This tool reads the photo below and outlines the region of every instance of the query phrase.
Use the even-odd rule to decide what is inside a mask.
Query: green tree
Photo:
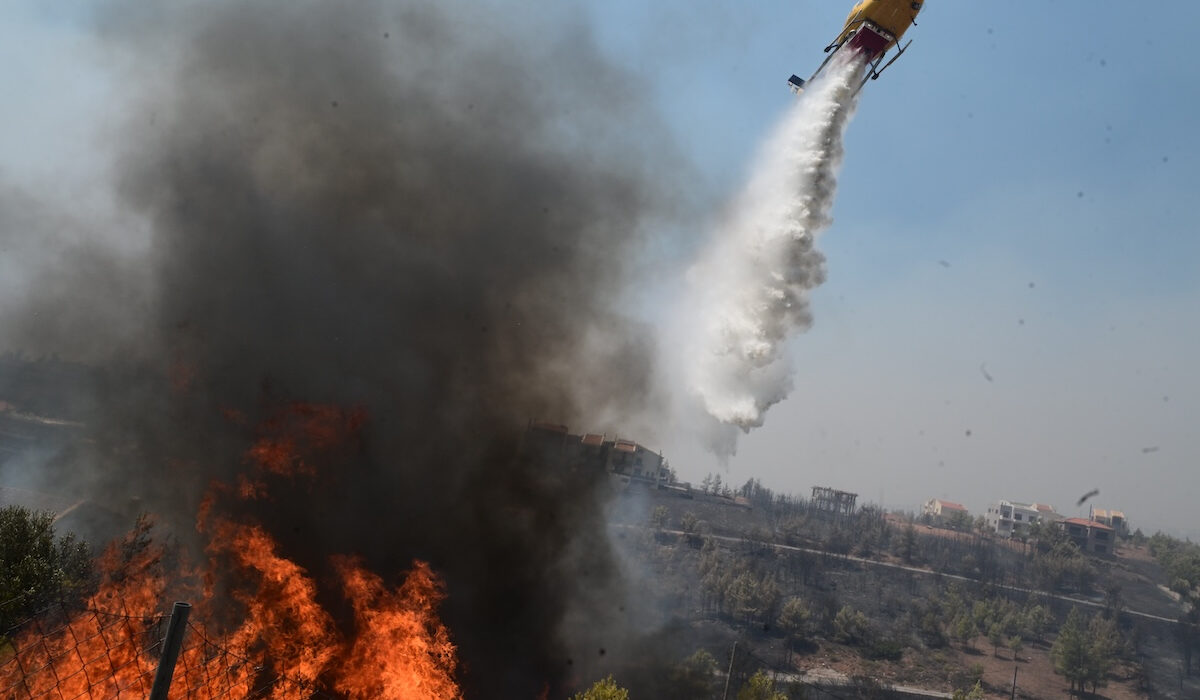
[[[1031,605],[1025,610],[1024,615],[1028,629],[1037,641],[1042,641],[1050,630],[1054,620],[1053,615],[1047,606],[1043,605]]]
[[[857,644],[866,641],[869,634],[869,624],[864,614],[847,605],[840,609],[834,620],[834,637],[836,641],[849,644]]]
[[[86,544],[70,533],[56,538],[53,526],[53,514],[46,512],[34,512],[19,506],[0,507],[0,635],[9,629],[13,624],[52,600],[77,594],[86,588],[92,576],[92,561]]]
[[[598,681],[589,689],[573,696],[573,700],[629,700],[629,694],[627,690],[618,686],[610,674],[608,677],[602,680]]]
[[[652,511],[650,520],[653,527],[660,530],[666,526],[668,520],[669,512],[668,508],[664,505],[658,505]]]
[[[918,630],[919,635],[926,646],[933,649],[944,647],[947,643],[946,635],[943,629],[941,620],[932,609],[920,616],[920,620]]]
[[[979,632],[978,628],[972,616],[962,611],[952,620],[952,631],[953,635],[960,643],[965,648],[974,648],[973,641]]]
[[[1093,693],[1101,685],[1118,656],[1121,645],[1120,635],[1114,619],[1098,615],[1093,617],[1088,626],[1087,636],[1089,641],[1088,656],[1086,667],[1086,679],[1092,686]]]
[[[950,529],[966,532],[970,532],[973,526],[974,521],[969,514],[964,511],[955,511],[947,518],[946,523]]]
[[[1090,647],[1082,617],[1077,608],[1072,608],[1051,649],[1051,656],[1056,672],[1065,676],[1070,683],[1071,691],[1075,691],[1077,684],[1080,691],[1084,691],[1084,682],[1088,679]]]
[[[776,691],[773,680],[762,670],[758,670],[737,693],[737,700],[787,700],[787,694]]]
[[[812,613],[804,600],[798,597],[790,597],[783,604],[777,623],[788,639],[789,649],[798,641],[802,641],[806,636],[808,623]]]
[[[976,681],[975,685],[969,690],[965,690],[959,689],[954,691],[953,696],[953,700],[985,700],[986,696],[980,681]]]
[[[1002,624],[998,622],[993,622],[988,628],[987,635],[989,641],[993,647],[993,656],[998,656],[998,651],[999,647],[1005,645],[1007,640],[1004,634],[1004,629]]]
[[[724,591],[724,598],[731,608],[731,613],[749,623],[756,620],[767,621],[772,619],[771,614],[778,604],[779,589],[773,577],[757,575],[746,569],[730,580]]]

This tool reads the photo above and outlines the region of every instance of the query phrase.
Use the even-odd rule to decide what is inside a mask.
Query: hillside
[[[1159,587],[1164,573],[1143,548],[1123,547],[1116,557],[1056,559],[1041,547],[913,525],[868,507],[836,522],[817,518],[801,499],[749,499],[750,505],[698,493],[691,499],[669,492],[635,486],[625,490],[611,516],[614,537],[630,563],[634,589],[647,593],[638,613],[656,620],[663,630],[660,645],[673,647],[679,659],[702,648],[726,664],[734,641],[745,655],[746,673],[764,667],[783,678],[811,683],[837,681],[912,686],[940,694],[968,688],[979,678],[991,697],[1008,697],[1016,668],[1018,698],[1059,698],[1068,690],[1068,680],[1054,672],[1051,650],[1071,609],[1078,607],[1087,619],[1113,619],[1116,631],[1115,652],[1095,696],[1108,699],[1197,697],[1200,687],[1195,677],[1181,677],[1182,652],[1175,631],[1181,605]],[[805,610],[804,621],[788,628],[785,612],[789,606]]]

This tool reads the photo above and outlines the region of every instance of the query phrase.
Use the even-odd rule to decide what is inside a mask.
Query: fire
[[[18,637],[12,644],[13,651],[0,654],[0,695],[6,698],[33,697],[117,697],[123,692],[149,694],[156,662],[146,650],[146,641],[158,621],[154,612],[159,607],[165,588],[162,578],[154,573],[159,570],[163,551],[148,539],[151,522],[143,518],[126,538],[109,546],[101,558],[102,581],[97,592],[88,599],[87,607],[106,614],[82,614],[64,620],[52,614]]]
[[[234,595],[245,607],[243,622],[220,646],[258,652],[263,665],[270,664],[272,672],[290,679],[300,686],[314,685],[335,660],[340,642],[331,616],[316,602],[317,587],[302,568],[278,554],[273,539],[262,528],[221,521],[209,547],[210,553],[228,552],[244,576],[256,584],[249,590],[235,590]],[[297,689],[278,684],[270,697],[279,699],[304,697]]]
[[[312,574],[282,554],[276,539],[261,525],[222,514],[223,500],[254,501],[269,498],[270,477],[313,478],[328,453],[354,445],[366,418],[362,411],[312,404],[293,404],[264,422],[244,458],[250,470],[233,485],[214,484],[201,505],[196,527],[207,539],[205,567],[168,566],[166,549],[150,537],[152,522],[143,520],[125,540],[111,545],[101,559],[102,580],[97,592],[86,601],[87,611],[71,615],[57,624],[40,624],[22,630],[8,650],[0,648],[0,698],[147,697],[152,684],[165,623],[160,611],[168,604],[167,593],[184,595],[195,604],[169,697],[308,699],[316,693],[348,699],[451,700],[462,696],[455,678],[456,649],[436,610],[446,596],[441,582],[428,564],[417,560],[401,585],[392,588],[355,558],[338,555],[329,559],[340,581],[340,593],[353,611],[353,620],[340,625],[320,601],[322,593]]]
[[[462,696],[453,678],[456,652],[448,631],[434,613],[444,594],[440,582],[426,563],[417,561],[401,587],[395,591],[388,591],[380,578],[352,560],[343,558],[338,563],[346,596],[353,604],[359,633],[345,660],[345,668],[337,683],[339,689],[351,698],[426,698],[430,700],[451,700]]]

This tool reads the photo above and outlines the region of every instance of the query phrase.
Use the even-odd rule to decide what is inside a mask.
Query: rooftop
[[[1098,529],[1111,531],[1112,528],[1100,522],[1083,518],[1068,518],[1060,522],[1083,526],[1094,529]]]

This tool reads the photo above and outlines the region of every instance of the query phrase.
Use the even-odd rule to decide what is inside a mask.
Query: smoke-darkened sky
[[[913,49],[868,89],[849,131],[832,226],[817,244],[827,260],[828,280],[812,298],[813,328],[794,345],[796,393],[774,409],[765,426],[743,439],[728,474],[737,483],[753,475],[783,490],[805,491],[815,483],[847,488],[892,507],[912,508],[933,495],[961,501],[978,513],[995,497],[1047,501],[1063,508],[1094,486],[1101,489],[1098,506],[1124,509],[1136,526],[1195,530],[1189,494],[1198,487],[1194,465],[1200,453],[1191,423],[1198,412],[1197,247],[1189,209],[1197,147],[1185,28],[1198,12],[1190,3],[1171,2],[1162,13],[1179,19],[1168,24],[1136,5],[1089,8],[1092,32],[1063,34],[1078,8],[1069,2],[1044,4],[1014,12],[1002,5],[929,5],[912,33]],[[541,30],[577,10],[596,37],[597,50],[642,82],[684,159],[698,164],[683,180],[661,171],[662,186],[692,192],[711,213],[736,193],[760,143],[787,106],[786,75],[811,71],[848,9],[824,3],[713,4],[702,9],[674,0],[662,3],[586,2],[550,16],[506,10],[528,29],[530,51],[573,57],[572,35]],[[129,216],[127,248],[146,244],[145,222],[105,197],[114,181],[106,160],[124,140],[111,134],[134,111],[160,127],[165,116],[111,97],[140,95],[139,87],[110,53],[113,34],[97,36],[91,19],[32,3],[13,3],[0,47],[10,99],[0,143],[5,178],[39,199],[71,202],[71,211],[49,204],[53,231],[80,231],[92,220]],[[630,309],[654,320],[706,231],[679,225],[649,247],[639,279],[667,278],[653,295],[634,296]],[[684,432],[659,425],[660,444],[686,479],[723,468]],[[15,245],[6,238],[3,286],[31,273],[8,255]],[[590,90],[593,77],[576,72],[551,86],[566,91]],[[137,297],[147,282],[137,269],[122,281],[122,293]],[[487,21],[471,18],[461,23],[489,35]],[[159,46],[153,56],[177,55]],[[164,46],[176,37],[158,32]]]
[[[532,697],[544,688],[562,691],[578,631],[562,626],[568,614],[585,621],[590,639],[622,601],[605,540],[603,480],[572,481],[516,454],[527,421],[546,420],[599,429],[633,426],[656,408],[655,345],[648,325],[622,310],[650,224],[680,207],[674,178],[687,172],[637,78],[600,57],[586,24],[569,12],[531,26],[489,9],[445,2],[355,3],[206,2],[169,10],[115,1],[99,8],[91,40],[119,88],[103,130],[101,196],[115,215],[90,221],[32,183],[5,183],[4,241],[18,279],[0,320],[6,346],[36,356],[50,353],[113,368],[99,389],[103,416],[93,419],[96,452],[42,477],[57,489],[84,488],[99,502],[119,504],[134,496],[181,531],[211,480],[232,481],[260,422],[279,419],[292,401],[329,403],[364,412],[367,423],[356,449],[325,458],[320,479],[255,504],[248,516],[279,536],[283,551],[320,579],[331,554],[361,555],[384,576],[395,576],[417,558],[428,560],[447,581],[446,618],[462,651],[465,690],[476,697]]]

